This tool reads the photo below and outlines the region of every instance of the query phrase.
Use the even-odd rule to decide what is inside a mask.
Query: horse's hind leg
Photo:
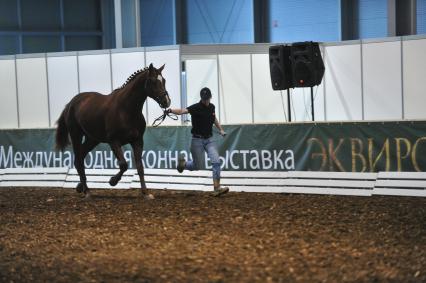
[[[84,164],[84,160],[88,153],[99,143],[86,137],[86,139],[82,145],[81,146],[81,153],[80,151],[81,157],[81,166],[84,177],[86,180]],[[86,197],[90,197],[90,194],[89,189],[86,183],[87,182],[85,182],[83,191]]]
[[[82,139],[83,135],[80,133],[75,133],[70,135],[72,141],[75,158],[74,164],[80,178],[80,181],[76,188],[77,192],[81,193],[82,191],[86,196],[90,196],[85,173],[84,163],[84,159],[88,152],[90,152],[98,143],[88,139],[86,139],[82,144]]]
[[[128,165],[126,161],[125,160],[122,150],[119,144],[115,143],[111,143],[110,146],[114,154],[118,160],[118,162],[120,170],[117,174],[110,179],[109,183],[111,186],[115,186],[120,181],[122,176],[127,169],[128,169]]]
[[[82,134],[78,132],[74,131],[71,131],[70,134],[73,149],[74,153],[74,165],[78,173],[80,180],[76,188],[76,191],[80,193],[84,191],[87,186],[86,183],[86,178],[84,168],[84,160],[82,160],[81,154],[82,138]]]

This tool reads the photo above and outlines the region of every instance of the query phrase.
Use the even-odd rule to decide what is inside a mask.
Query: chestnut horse
[[[90,196],[89,189],[86,183],[84,160],[87,154],[99,143],[108,143],[118,161],[120,171],[108,181],[114,187],[128,168],[122,151],[121,146],[129,143],[133,150],[134,159],[140,180],[142,195],[147,198],[153,198],[153,196],[147,193],[144,177],[144,170],[142,162],[143,136],[146,126],[146,122],[141,110],[147,98],[151,97],[163,108],[169,107],[171,102],[165,87],[166,81],[161,75],[164,65],[157,70],[152,64],[147,68],[133,73],[122,86],[106,96],[96,92],[86,92],[76,95],[65,107],[57,122],[56,139],[56,149],[63,150],[69,143],[70,136],[75,158],[74,164],[80,177],[80,181],[76,188],[77,192],[83,192],[86,197]]]

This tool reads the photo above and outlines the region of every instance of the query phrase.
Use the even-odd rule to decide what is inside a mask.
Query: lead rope
[[[167,109],[163,109],[163,114],[159,116],[159,117],[155,119],[152,125],[154,127],[158,127],[166,118],[167,117],[171,118],[173,120],[178,120],[178,116],[177,115],[172,113],[168,110]]]

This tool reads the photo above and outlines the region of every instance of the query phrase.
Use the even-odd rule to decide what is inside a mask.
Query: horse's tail
[[[66,124],[66,117],[65,117],[68,111],[68,105],[66,105],[59,118],[56,123],[57,124],[56,135],[56,149],[62,151],[66,148],[65,147],[69,144],[69,132],[68,128]]]

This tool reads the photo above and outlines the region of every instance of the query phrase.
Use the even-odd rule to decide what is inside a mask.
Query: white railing
[[[390,172],[368,173],[336,172],[319,172],[297,171],[282,172],[270,171],[223,171],[221,180],[222,185],[230,187],[231,192],[283,193],[322,194],[363,196],[382,195],[413,196],[426,197],[426,172]],[[65,168],[9,168],[0,170],[0,187],[52,187],[75,188],[79,180],[76,170]],[[151,189],[211,191],[212,187],[211,171],[199,171],[179,173],[175,170],[165,169],[145,169],[145,176],[147,187]],[[88,186],[94,189],[135,189],[140,188],[139,177],[136,170],[129,170],[123,175],[122,179],[116,187],[111,187],[108,182],[110,178],[117,173],[119,169],[87,169],[86,173]]]

